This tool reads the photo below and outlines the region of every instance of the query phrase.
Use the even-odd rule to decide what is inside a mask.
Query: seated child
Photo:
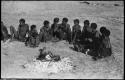
[[[53,23],[51,26],[52,34],[54,38],[57,37],[55,38],[59,38],[59,26],[58,21],[59,23],[59,18],[54,18]]]
[[[80,38],[79,36],[80,41],[75,44],[74,45],[74,49],[77,51],[83,52],[84,54],[85,44],[86,46],[89,42],[88,39],[91,35],[92,29],[90,28],[90,24],[89,20],[85,20],[84,22],[84,26],[81,33]]]
[[[39,37],[40,35],[40,41],[42,42],[46,42],[51,40],[52,39],[52,35],[50,25],[49,27],[50,23],[50,22],[46,20],[45,20],[43,24],[45,25],[40,29]]]
[[[92,29],[91,34],[91,35],[88,40],[90,44],[87,45],[89,45],[89,49],[93,49],[98,50],[98,46],[96,46],[100,44],[99,41],[100,34],[99,31],[95,30],[97,29],[97,24],[95,23],[91,23],[90,29],[91,28]],[[90,41],[90,39],[91,39],[91,40]]]
[[[71,40],[71,29],[69,24],[68,23],[68,18],[63,18],[62,22],[59,27],[60,33],[60,40],[65,40],[69,42],[70,44]]]
[[[20,23],[18,27],[18,28],[17,32],[16,29],[12,26],[10,26],[11,39],[16,39],[20,41],[25,42],[26,38],[26,33],[27,35],[29,31],[29,27],[28,24],[25,23],[25,19],[20,19],[19,22]]]
[[[87,45],[89,42],[88,38],[92,37],[91,36],[92,29],[91,29],[89,20],[85,20],[84,23],[84,27],[83,27],[80,39],[80,44],[85,45]]]
[[[72,28],[73,28],[72,31],[72,43],[74,43],[80,39],[81,33],[81,26],[79,24],[79,19],[75,19],[74,22],[74,24]]]
[[[25,43],[27,47],[29,45],[31,47],[38,47],[39,43],[40,43],[38,33],[36,29],[36,25],[31,25],[31,29],[30,29],[28,37]]]
[[[94,60],[95,60],[107,57],[112,55],[111,45],[109,35],[110,37],[110,31],[104,27],[102,27],[101,26],[100,31],[102,35],[100,37],[99,41],[100,45],[99,43],[97,47],[99,48],[96,50],[92,50],[89,52],[89,56],[90,54]]]
[[[100,40],[101,40],[100,48],[99,52],[101,57],[105,57],[110,56],[112,55],[112,51],[109,35],[110,37],[110,31],[104,27],[102,27],[101,26],[100,31],[102,35]]]

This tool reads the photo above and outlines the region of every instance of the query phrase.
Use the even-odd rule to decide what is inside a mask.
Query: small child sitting
[[[34,47],[38,47],[39,43],[40,43],[39,38],[39,37],[38,33],[36,29],[36,25],[32,25],[28,35],[28,37],[25,43],[26,46]]]
[[[100,45],[100,49],[99,52],[101,57],[107,57],[112,55],[112,49],[109,36],[110,36],[110,30],[106,29],[105,27],[101,27],[100,30],[100,31],[102,35],[100,39],[101,43]]]

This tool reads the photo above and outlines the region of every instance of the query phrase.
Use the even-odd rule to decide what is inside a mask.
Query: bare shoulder
[[[81,28],[81,25],[78,26]]]
[[[43,30],[43,27],[41,27],[40,30]]]
[[[96,37],[100,37],[101,33],[98,31],[96,31]]]
[[[27,24],[24,25],[27,27],[29,27],[29,25]]]
[[[67,24],[67,27],[70,27],[70,24]]]

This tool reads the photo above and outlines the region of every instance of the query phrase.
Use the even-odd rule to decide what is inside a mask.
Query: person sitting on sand
[[[100,37],[98,43],[100,44],[96,44],[99,46],[95,46],[99,48],[95,50],[95,49],[89,51],[88,54],[91,55],[93,60],[95,60],[107,57],[112,55],[111,45],[109,35],[110,35],[110,31],[104,27],[102,27],[101,26],[100,31],[102,35]]]
[[[80,38],[81,34],[81,26],[79,24],[79,19],[75,19],[74,22],[74,24],[72,28],[72,43],[76,43],[76,40],[77,42]]]
[[[69,42],[70,44],[71,40],[71,32],[70,25],[68,23],[68,18],[63,18],[62,23],[61,23],[59,28],[60,30],[60,40],[65,40]]]
[[[6,41],[8,38],[9,40],[10,34],[9,36],[7,28],[1,20],[1,40]]]
[[[40,42],[38,33],[36,29],[36,25],[31,25],[31,29],[30,29],[28,37],[25,43],[26,46],[30,45],[28,46],[32,47],[38,47],[38,46]]]
[[[88,38],[90,38],[92,34],[91,31],[92,33],[92,29],[91,29],[89,20],[85,20],[84,23],[84,24],[79,40],[80,38],[80,41],[74,44],[72,45],[74,45],[74,49],[75,51],[79,51],[84,53],[84,49],[86,49],[83,47],[86,47],[84,46],[89,44],[89,42]]]
[[[58,25],[59,21],[59,18],[54,18],[53,23],[51,26],[52,34],[54,38],[59,38],[59,23]]]
[[[46,42],[51,40],[52,38],[52,34],[50,26],[50,22],[46,20],[43,22],[44,26],[40,29],[39,38],[40,36],[40,41],[42,42]]]
[[[20,19],[19,22],[20,23],[18,27],[18,28],[17,32],[13,26],[10,26],[10,32],[12,37],[10,38],[12,39],[16,39],[20,41],[25,42],[26,38],[27,33],[28,35],[29,29],[29,25],[25,23],[25,19]]]
[[[88,38],[92,36],[91,35],[92,29],[90,28],[90,24],[89,20],[85,20],[84,23],[84,24],[81,35],[80,40],[80,44],[87,44],[88,42]]]
[[[85,28],[88,28],[86,27],[84,28],[85,30],[84,31],[86,31],[86,33],[85,32],[83,32],[84,34],[83,34],[84,36],[83,36],[83,39],[85,39],[85,40],[81,40],[81,42],[78,42],[77,44],[74,44],[74,47],[76,49],[76,51],[79,51],[85,53],[87,49],[90,49],[90,50],[97,50],[98,49],[98,46],[95,45],[99,45],[99,37],[100,37],[100,33],[96,29],[97,28],[97,24],[96,23],[91,23],[90,27],[89,28],[91,30],[87,31],[87,29],[85,29]],[[86,24],[85,24],[86,25]],[[86,35],[85,34],[86,34]]]
[[[91,32],[90,37],[89,35],[87,47],[89,49],[93,49],[97,50],[98,49],[97,45],[99,45],[99,39],[100,35],[99,31],[95,30],[97,29],[97,24],[95,23],[91,23],[90,28],[92,29]]]
[[[102,33],[100,40],[101,42],[99,52],[101,57],[105,57],[110,56],[112,55],[112,51],[109,35],[110,37],[110,30],[106,29],[105,27],[101,27],[100,29],[101,35]]]

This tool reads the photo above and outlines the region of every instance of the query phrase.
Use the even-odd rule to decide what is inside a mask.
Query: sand
[[[35,1],[33,2],[27,1],[29,2],[21,1],[12,1],[6,2],[8,1],[2,1],[2,10],[1,14],[2,20],[9,30],[9,25],[13,25],[16,29],[19,23],[18,20],[23,17],[29,25],[36,24],[37,26],[38,32],[42,25],[44,20],[48,20],[52,23],[54,17],[59,17],[60,19],[60,23],[63,17],[67,17],[69,18],[69,22],[72,28],[73,23],[73,19],[78,18],[80,19],[80,25],[83,25],[83,21],[86,19],[89,19],[91,23],[92,22],[96,22],[98,25],[98,29],[102,26],[106,26],[107,28],[111,30],[111,37],[110,35],[112,47],[115,59],[111,57],[97,61],[93,61],[90,56],[88,56],[82,53],[73,51],[68,47],[72,46],[65,42],[66,41],[62,41],[55,43],[49,42],[45,43],[41,43],[39,47],[37,48],[29,48],[24,45],[24,43],[16,41],[12,42],[8,44],[3,44],[5,43],[1,42],[1,77],[4,78],[43,78],[56,79],[54,78],[67,79],[71,78],[74,79],[94,79],[92,78],[99,79],[123,79],[124,67],[124,50],[124,46],[123,42],[124,38],[124,8],[123,4],[124,5],[122,1],[115,2],[99,1],[96,2],[92,1],[88,2],[90,3],[89,5],[78,1],[59,1],[55,2],[49,1],[50,2],[43,1],[39,2]],[[62,57],[70,57],[76,67],[72,72],[69,72],[54,74],[43,73],[39,74],[27,72],[22,66],[24,64],[30,61],[36,56],[39,54],[38,48],[39,49],[44,47],[47,47],[47,49],[52,51],[54,54],[58,54]],[[115,3],[119,4],[119,6],[114,6]]]

